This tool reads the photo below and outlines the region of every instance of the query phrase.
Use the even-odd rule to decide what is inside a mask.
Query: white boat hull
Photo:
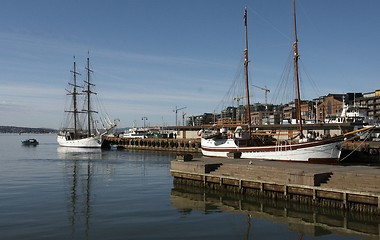
[[[57,137],[57,141],[60,146],[67,147],[86,148],[101,148],[103,140],[102,140],[101,136],[84,138],[83,139],[79,139],[67,140],[65,136],[59,135]]]
[[[202,155],[210,157],[227,157],[227,154],[236,152],[241,153],[241,158],[256,159],[265,160],[286,161],[309,162],[338,162],[341,152],[341,145],[343,141],[342,138],[320,141],[315,141],[288,145],[266,146],[257,146],[241,147],[237,146],[234,139],[202,139],[201,145],[202,147]]]

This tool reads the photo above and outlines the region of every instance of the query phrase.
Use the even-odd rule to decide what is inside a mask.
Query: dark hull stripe
[[[275,146],[260,146],[238,147],[229,147],[231,148],[225,147],[206,147],[202,146],[201,148],[204,150],[214,152],[266,152],[285,151],[301,149],[312,147],[321,146],[328,144],[342,142],[344,138],[343,136],[338,136],[340,137],[336,137],[324,140],[319,141],[309,142],[294,144]]]

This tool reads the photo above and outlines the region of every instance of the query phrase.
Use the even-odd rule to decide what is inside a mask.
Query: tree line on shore
[[[37,128],[25,127],[7,126],[0,126],[0,133],[20,133],[18,134],[27,133],[53,133],[57,132],[57,130],[48,128]]]

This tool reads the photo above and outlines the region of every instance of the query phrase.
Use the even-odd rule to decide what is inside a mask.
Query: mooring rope
[[[370,135],[374,130],[376,128],[371,128],[370,131],[368,131],[367,135],[363,141],[354,149],[346,156],[343,159],[339,160],[341,162],[345,160],[347,158],[359,148]],[[344,141],[345,142],[347,142],[357,137],[358,136],[355,136],[351,138]]]

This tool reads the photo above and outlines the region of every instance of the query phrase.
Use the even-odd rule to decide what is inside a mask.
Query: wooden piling
[[[106,146],[115,145],[119,148],[123,149],[140,150],[163,151],[168,151],[182,153],[200,153],[200,139],[184,139],[162,138],[147,138],[143,139],[137,138],[131,138],[109,137],[105,137],[103,145]]]

